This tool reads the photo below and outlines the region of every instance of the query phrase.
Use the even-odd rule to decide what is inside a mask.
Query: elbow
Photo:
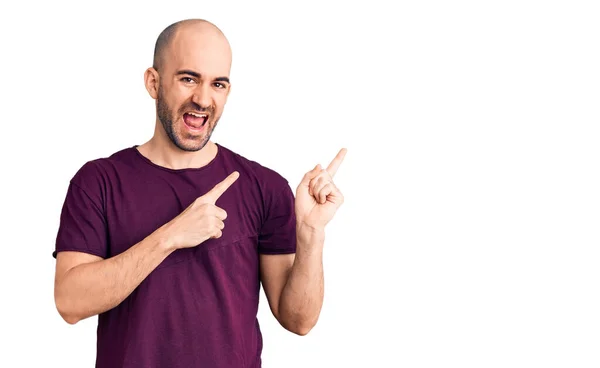
[[[285,322],[287,321],[281,321],[282,326],[287,330],[299,336],[306,336],[314,327],[316,325],[316,321],[313,322],[309,321],[296,320],[296,321]]]
[[[318,321],[320,313],[320,310],[310,310],[295,308],[297,309],[290,308],[286,305],[274,311],[274,314],[280,325],[288,331],[299,336],[306,336],[316,325]]]
[[[76,317],[76,316],[69,314],[61,313],[59,312],[64,321],[70,325],[74,325],[80,321],[81,319]]]
[[[74,325],[80,321],[81,319],[74,314],[63,308],[61,304],[57,303],[56,306],[57,310],[59,314],[65,322],[71,325]]]
[[[308,325],[304,326],[299,326],[293,329],[290,329],[290,332],[300,336],[305,336],[311,331],[313,326],[309,326]]]
[[[73,314],[72,308],[69,308],[70,303],[62,297],[55,296],[55,306],[59,314],[65,322],[71,325],[75,325],[77,323],[81,320],[74,312]]]
[[[63,315],[60,316],[62,316],[64,321],[70,325],[74,325],[78,322],[80,321],[80,320],[74,317],[67,316]]]

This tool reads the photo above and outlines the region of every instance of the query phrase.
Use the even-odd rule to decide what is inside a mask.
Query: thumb
[[[321,172],[322,168],[320,164],[317,164],[313,169],[305,174],[301,182],[301,185],[308,186],[311,180],[315,177]]]

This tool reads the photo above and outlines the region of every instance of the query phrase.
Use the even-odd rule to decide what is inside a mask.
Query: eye
[[[181,81],[185,82],[186,83],[194,83],[194,80],[192,78],[188,77],[184,77],[180,79],[182,80]]]
[[[226,85],[222,83],[218,82],[216,82],[215,81],[214,86],[220,89],[225,89],[226,87]]]

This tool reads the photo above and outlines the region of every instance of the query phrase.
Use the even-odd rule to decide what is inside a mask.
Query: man
[[[209,140],[221,116],[230,88],[231,50],[226,38],[216,26],[204,20],[186,20],[167,27],[157,39],[153,66],[145,72],[145,85],[151,97],[156,99],[157,116],[154,136],[149,141],[84,164],[71,180],[63,207],[56,242],[55,302],[60,315],[70,324],[98,314],[96,367],[236,367],[261,367],[262,338],[257,318],[260,287],[261,283],[272,313],[283,327],[299,335],[306,335],[318,320],[323,300],[323,279],[322,256],[325,227],[344,200],[332,179],[347,152],[343,148],[326,169],[317,166],[306,174],[297,188],[295,198],[286,180],[278,173]]]

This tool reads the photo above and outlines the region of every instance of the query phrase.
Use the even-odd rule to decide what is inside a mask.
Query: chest
[[[139,181],[126,184],[116,185],[107,189],[105,202],[110,256],[120,254],[145,238],[162,226],[175,218],[189,206],[199,197],[207,193],[213,187],[210,181],[203,182],[198,180],[167,179],[160,177],[140,177]],[[242,181],[231,187],[214,204],[227,212],[227,225],[223,232],[222,238],[207,241],[207,247],[234,242],[240,239],[256,237],[261,227],[264,216],[260,194],[250,183]]]

